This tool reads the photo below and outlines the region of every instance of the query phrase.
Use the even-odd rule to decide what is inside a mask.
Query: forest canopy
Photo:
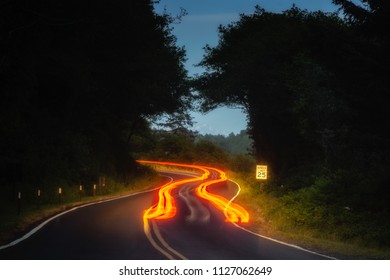
[[[154,12],[152,0],[122,1],[101,0],[95,1],[79,1],[16,0],[2,1],[0,9],[0,86],[1,98],[0,121],[0,169],[4,175],[1,179],[8,185],[28,183],[33,185],[88,182],[103,173],[124,180],[133,165],[129,153],[130,138],[136,133],[148,128],[148,118],[161,114],[185,111],[188,107],[190,94],[187,83],[187,74],[184,67],[185,53],[184,49],[176,46],[176,39],[171,33],[170,24],[172,19],[168,14],[159,15]]]
[[[243,106],[248,114],[249,123],[248,132],[253,140],[257,161],[269,165],[272,177],[278,185],[285,184],[293,188],[308,187],[319,177],[328,177],[331,183],[324,192],[334,193],[336,199],[345,199],[344,203],[356,198],[355,204],[372,209],[388,209],[389,193],[387,185],[390,172],[390,141],[387,130],[390,125],[390,113],[387,102],[389,91],[387,68],[389,64],[389,25],[390,15],[388,1],[363,1],[359,4],[350,1],[334,0],[340,6],[340,13],[311,12],[294,7],[281,13],[268,12],[258,6],[253,14],[242,15],[237,22],[219,28],[219,44],[214,47],[206,46],[204,58],[199,64],[208,70],[194,81],[194,86],[200,93],[206,111],[222,104]],[[380,197],[380,201],[373,197]]]
[[[281,176],[297,165],[311,165],[313,161],[332,166],[351,163],[345,156],[365,158],[370,155],[375,162],[388,147],[388,138],[386,129],[389,125],[389,112],[384,101],[388,93],[388,83],[384,69],[388,63],[387,37],[381,37],[382,33],[376,35],[363,27],[364,23],[349,20],[353,14],[343,19],[336,13],[310,12],[294,7],[282,13],[272,13],[258,7],[253,15],[242,15],[238,22],[219,28],[220,40],[216,47],[206,46],[206,53],[201,63],[208,71],[196,80],[195,86],[202,94],[205,108],[213,108],[221,103],[229,105],[239,104],[245,108],[249,118],[249,132],[255,143],[258,158],[272,165],[274,173]]]

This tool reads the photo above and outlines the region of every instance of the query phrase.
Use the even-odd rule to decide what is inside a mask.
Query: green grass
[[[146,176],[134,179],[127,185],[116,182],[113,180],[108,180],[106,189],[99,192],[94,196],[85,193],[80,199],[79,186],[73,186],[65,187],[63,191],[64,196],[60,204],[57,193],[53,190],[50,197],[45,197],[45,203],[42,203],[39,208],[36,202],[31,200],[22,204],[20,215],[18,214],[16,202],[4,201],[0,204],[0,245],[6,244],[20,237],[28,231],[46,219],[59,213],[77,206],[99,201],[106,200],[131,194],[141,190],[144,190],[160,186],[167,179],[156,176],[151,173]]]
[[[253,230],[265,235],[339,258],[344,259],[390,259],[390,247],[386,244],[390,233],[386,223],[388,215],[373,216],[328,203],[327,199],[319,189],[317,185],[289,192],[275,191],[275,187],[269,184],[273,183],[261,183],[250,176],[229,172],[228,177],[238,182],[242,188],[241,194],[236,201],[246,206],[251,216],[251,222],[248,226]]]

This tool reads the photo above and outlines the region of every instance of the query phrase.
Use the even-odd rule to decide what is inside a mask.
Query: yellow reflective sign
[[[257,165],[256,168],[256,179],[260,179],[265,180],[267,179],[267,165]]]

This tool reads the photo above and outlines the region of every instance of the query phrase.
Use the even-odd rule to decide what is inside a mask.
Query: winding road
[[[133,259],[141,260],[176,259],[192,259],[199,260],[216,259],[220,260],[229,259],[265,259],[269,260],[278,259],[284,260],[295,259],[307,260],[312,259],[332,259],[327,256],[262,236],[245,228],[251,217],[243,207],[233,202],[241,187],[236,183],[228,180],[223,172],[215,168],[199,166],[179,166],[173,163],[141,162],[145,164],[151,164],[161,166],[179,167],[184,170],[159,171],[161,175],[167,177],[167,182],[164,186],[106,202],[76,208],[53,218],[43,226],[21,240],[5,246],[0,246],[0,259],[17,260],[44,260],[48,259],[67,260],[110,260]]]

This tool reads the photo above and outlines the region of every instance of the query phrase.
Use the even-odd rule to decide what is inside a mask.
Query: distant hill
[[[242,130],[239,134],[230,133],[228,136],[207,134],[203,135],[200,134],[196,136],[196,141],[206,140],[211,142],[227,152],[234,154],[245,154],[251,151],[252,147],[252,141],[247,134],[246,130]]]

